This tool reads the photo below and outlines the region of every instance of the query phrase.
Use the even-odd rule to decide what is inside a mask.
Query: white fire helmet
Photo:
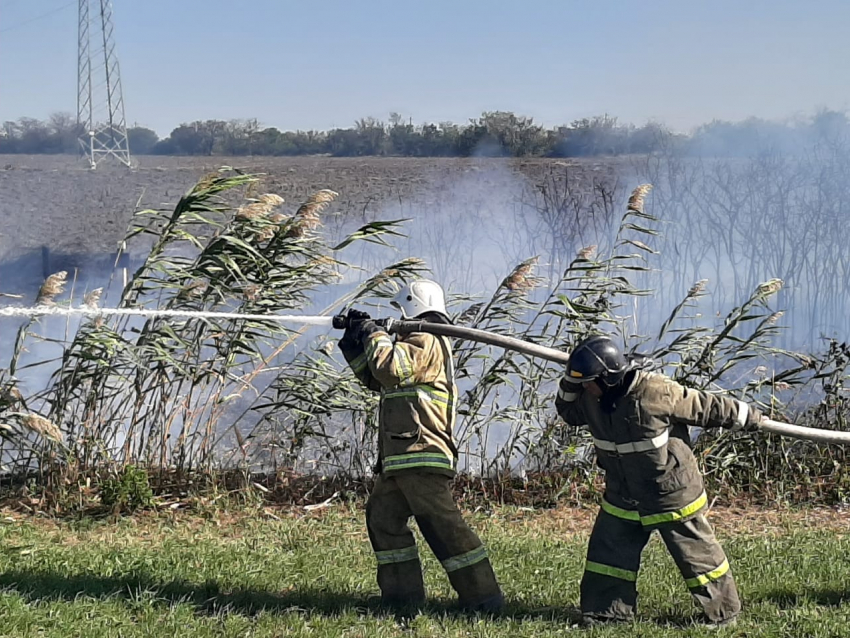
[[[411,319],[427,312],[437,312],[447,317],[444,292],[441,286],[433,281],[425,279],[419,279],[404,285],[390,304],[400,310],[404,319]]]

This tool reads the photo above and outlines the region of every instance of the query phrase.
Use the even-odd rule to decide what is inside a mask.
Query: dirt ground
[[[40,156],[0,155],[0,264],[45,246],[60,254],[94,254],[114,252],[136,208],[156,208],[172,204],[203,175],[224,166],[233,166],[248,172],[265,174],[264,190],[282,195],[293,207],[318,189],[330,188],[340,193],[334,209],[343,214],[362,214],[378,210],[388,202],[408,200],[428,186],[469,173],[489,173],[488,179],[498,180],[498,173],[489,169],[508,168],[525,176],[531,184],[542,184],[551,173],[577,172],[590,180],[594,174],[611,172],[612,163],[589,161],[434,158],[340,158],[318,157],[273,158],[257,157],[177,157],[139,156],[136,170],[103,164],[95,171],[88,170],[86,163],[72,156]]]

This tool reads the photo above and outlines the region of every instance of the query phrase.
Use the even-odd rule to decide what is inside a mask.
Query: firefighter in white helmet
[[[408,523],[414,517],[426,541],[446,571],[463,607],[481,611],[496,611],[503,605],[503,596],[482,542],[464,521],[451,493],[451,482],[456,470],[457,452],[453,439],[457,393],[451,347],[448,338],[418,331],[399,337],[395,341],[365,313],[351,309],[348,314],[348,327],[339,345],[354,373],[368,388],[380,392],[378,477],[366,507],[367,529],[377,561],[377,577],[383,604],[421,604],[426,599],[418,551]],[[401,311],[402,318],[449,324],[442,287],[432,281],[420,278],[403,287],[391,303]]]

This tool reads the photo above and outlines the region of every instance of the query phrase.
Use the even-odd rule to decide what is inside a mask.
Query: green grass
[[[453,594],[438,564],[427,551],[423,553],[431,603],[422,614],[406,619],[381,610],[375,603],[374,565],[360,507],[339,505],[317,514],[277,512],[278,521],[257,510],[254,515],[214,512],[206,514],[150,515],[118,520],[59,522],[35,519],[8,520],[0,526],[0,636],[137,636],[174,638],[178,636],[489,636],[550,636],[572,634],[591,636],[693,636],[718,634],[693,626],[698,615],[672,562],[657,538],[649,545],[639,583],[642,595],[639,621],[625,626],[575,630],[575,610],[589,520],[587,511],[531,511],[509,508],[468,516],[488,544],[510,605],[502,617],[486,618],[462,614],[453,607]],[[722,634],[742,636],[850,636],[850,605],[842,604],[850,591],[850,541],[841,531],[847,520],[827,524],[792,513],[768,519],[756,511],[732,525],[716,514],[711,518],[720,524],[719,535],[732,560],[746,608],[738,627]]]

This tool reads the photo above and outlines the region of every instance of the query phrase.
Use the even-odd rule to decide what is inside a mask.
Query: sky
[[[684,132],[713,119],[741,120],[751,116],[779,120],[810,115],[820,108],[850,109],[850,37],[850,3],[845,0],[716,0],[702,2],[677,0],[407,0],[113,0],[115,33],[128,123],[151,127],[163,137],[181,123],[201,119],[257,118],[261,124],[286,130],[348,127],[361,117],[385,119],[394,111],[417,123],[451,121],[461,124],[485,111],[508,110],[531,117],[549,127],[604,113],[637,125],[653,120]],[[26,116],[42,119],[57,111],[76,112],[77,48],[77,0],[0,0],[0,122]]]

